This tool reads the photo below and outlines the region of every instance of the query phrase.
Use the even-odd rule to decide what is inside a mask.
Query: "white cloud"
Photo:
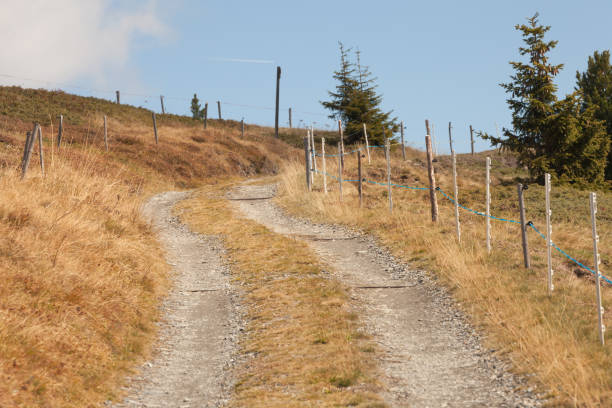
[[[78,79],[99,85],[107,84],[111,78],[123,75],[130,76],[130,53],[137,36],[146,36],[160,39],[168,34],[168,29],[158,16],[154,1],[129,1],[130,9],[109,0],[0,0],[0,74],[8,74],[16,77],[46,80],[50,83],[68,82]],[[20,80],[0,77],[0,84],[16,83],[37,86]]]

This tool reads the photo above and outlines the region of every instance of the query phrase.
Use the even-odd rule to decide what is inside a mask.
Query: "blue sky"
[[[541,22],[552,27],[548,38],[560,41],[551,56],[551,63],[565,63],[565,68],[558,77],[559,93],[564,94],[573,90],[576,70],[584,70],[588,56],[595,50],[609,49],[612,41],[608,18],[612,15],[612,1],[565,2],[555,1],[433,1],[427,2],[373,1],[322,1],[296,2],[263,0],[258,2],[218,1],[130,2],[97,0],[89,2],[62,0],[64,8],[72,4],[87,13],[91,4],[97,3],[100,29],[89,37],[84,30],[82,50],[96,50],[100,38],[113,38],[98,54],[109,58],[94,59],[68,73],[51,75],[47,70],[29,71],[15,66],[10,73],[0,68],[0,73],[50,81],[38,83],[0,77],[3,83],[19,83],[26,86],[58,87],[55,83],[80,85],[84,88],[61,87],[71,91],[111,98],[113,89],[122,89],[122,101],[159,110],[159,94],[165,94],[167,111],[188,114],[190,97],[195,93],[210,105],[209,112],[216,114],[216,101],[221,100],[224,117],[267,125],[274,123],[274,94],[276,64],[283,68],[281,84],[281,123],[286,124],[288,106],[294,109],[294,126],[314,123],[321,128],[331,124],[319,103],[334,86],[331,72],[338,67],[338,41],[361,50],[362,60],[378,78],[379,91],[384,95],[383,109],[390,110],[405,123],[408,144],[421,148],[424,140],[424,118],[434,122],[440,153],[448,151],[448,122],[452,120],[457,151],[466,152],[469,148],[468,125],[491,132],[510,123],[505,94],[498,84],[507,80],[511,72],[508,60],[517,59],[522,37],[513,27],[538,10]],[[250,59],[274,61],[274,64],[228,62],[224,59]],[[63,36],[72,38],[76,35],[68,30],[57,35],[59,45]],[[484,141],[476,141],[477,151],[489,148]],[[119,44],[124,50],[118,55],[112,44]]]

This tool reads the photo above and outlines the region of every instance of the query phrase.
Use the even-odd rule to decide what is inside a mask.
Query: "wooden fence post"
[[[550,297],[554,289],[553,278],[554,272],[552,268],[552,233],[551,214],[552,216],[550,196],[551,190],[551,176],[548,172],[545,175],[545,194],[546,210],[545,208],[546,216],[546,232],[547,254],[547,281],[548,293]]]
[[[406,161],[406,155],[404,139],[404,125],[403,121],[400,122],[401,132],[401,138],[402,150],[403,160]]]
[[[109,150],[107,133],[107,117],[108,116],[104,115],[104,136],[105,148],[108,153]]]
[[[370,153],[368,139],[366,127],[366,125],[367,124],[363,123],[363,128],[365,139],[366,149],[368,160],[368,164],[371,164],[370,157]]]
[[[288,108],[289,125],[290,130],[292,127],[292,108],[290,108],[292,107]]]
[[[158,143],[158,134],[156,122],[156,116],[154,112],[152,112],[152,116],[154,132],[155,140],[157,146]]]
[[[118,89],[116,92],[116,103],[119,104],[120,104],[120,92]]]
[[[338,151],[339,153],[337,157],[338,157],[338,171],[339,193],[339,197],[341,203],[343,200],[343,192],[342,188],[343,182],[343,164],[341,152],[341,144],[342,143],[338,142]]]
[[[427,155],[428,173],[429,182],[430,186],[430,200],[431,208],[432,222],[437,222],[438,214],[438,207],[437,203],[436,190],[435,173],[433,165],[433,151],[428,120],[425,120],[426,128],[427,133],[425,138]]]
[[[39,156],[41,171],[43,178],[45,175],[44,154],[43,148],[43,144],[42,129],[39,125],[38,130],[38,134],[39,152]]]
[[[276,88],[276,97],[275,118],[275,136],[278,140],[279,136],[279,99],[280,85],[281,71],[281,67],[277,66]]]
[[[312,125],[310,130],[311,144],[311,154],[312,158],[313,168],[315,172],[317,171],[316,154],[316,148],[314,136],[314,129]]]
[[[57,147],[59,151],[59,149],[61,144],[61,140],[63,135],[63,115],[60,115],[59,118],[59,123],[57,141]]]
[[[471,124],[470,126],[470,130],[471,148],[471,154],[473,157],[474,153],[474,145],[473,132],[473,128]]]
[[[28,131],[26,133],[26,138],[24,146],[24,152],[23,152],[21,164],[22,172],[25,164],[26,159],[29,149],[31,137],[31,133],[32,132]]]
[[[530,262],[528,246],[527,235],[527,229],[525,213],[524,201],[523,196],[523,191],[528,187],[526,186],[524,187],[520,182],[517,186],[519,205],[520,217],[521,231],[522,247],[523,251],[524,263],[525,268],[530,268]]]
[[[454,191],[453,189],[454,199],[455,203],[454,204],[455,215],[456,227],[456,232],[457,238],[459,243],[461,243],[461,234],[460,225],[458,195],[457,175],[456,162],[456,155],[454,150],[451,151],[452,161],[453,185]]]
[[[244,138],[244,134],[245,130],[244,120],[242,117],[241,124],[241,138],[245,139]]]
[[[205,103],[204,114],[204,129],[207,129],[207,125],[208,107],[208,102]]]
[[[385,153],[387,164],[387,178],[388,192],[389,206],[389,210],[392,214],[393,208],[392,194],[391,177],[390,154],[390,143],[388,138],[386,138],[385,143]],[[384,135],[384,128],[383,130],[383,137]]]
[[[33,148],[37,134],[39,126],[39,124],[35,122],[33,131],[30,133],[30,137],[26,141],[26,148],[25,157],[23,162],[21,179],[23,180],[25,178],[29,164]]]
[[[322,157],[323,187],[324,193],[327,194],[327,179],[326,166],[325,145],[325,138],[322,138],[322,147],[321,151],[322,153]]]
[[[452,125],[450,121],[449,124],[448,128],[449,134],[449,141],[450,151],[452,152],[454,151],[453,147],[452,136]]]
[[[359,201],[359,205],[361,209],[363,205],[363,186],[362,165],[362,154],[359,150],[355,153],[357,154],[358,162],[358,178],[359,180],[358,185]]]
[[[221,105],[220,101],[217,101],[218,109],[218,119],[220,120],[222,119],[221,110]]]
[[[339,150],[340,160],[343,166],[344,164],[344,147],[343,134],[342,121],[338,119],[338,129],[340,141],[339,142]]]
[[[304,144],[305,156],[305,165],[306,181],[307,187],[309,192],[312,191],[312,178],[310,162],[310,151],[309,153],[310,148],[309,143],[310,145],[310,140],[308,137],[304,137],[303,140]]]
[[[491,251],[491,231],[490,204],[491,200],[490,189],[490,173],[491,161],[490,157],[486,157],[486,181],[485,179],[486,187],[486,231],[486,244],[488,253],[492,252]]]
[[[603,346],[605,342],[604,334],[605,328],[603,324],[603,313],[604,311],[602,306],[600,282],[601,276],[599,268],[600,262],[600,257],[598,250],[599,237],[597,232],[596,221],[597,206],[596,197],[596,193],[592,192],[590,194],[590,205],[592,225],[593,248],[594,256],[594,268],[596,275],[596,295],[598,319],[598,330],[600,342]]]
[[[162,114],[165,114],[164,97],[163,95],[160,95],[161,109]]]

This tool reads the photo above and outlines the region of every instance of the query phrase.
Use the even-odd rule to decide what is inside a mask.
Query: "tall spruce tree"
[[[369,139],[374,143],[383,143],[383,129],[387,137],[391,137],[393,132],[399,130],[395,118],[390,118],[392,112],[383,112],[379,107],[382,101],[382,95],[377,95],[375,81],[368,67],[362,65],[359,51],[355,52],[357,63],[351,61],[351,49],[346,49],[343,44],[339,42],[340,54],[340,69],[334,72],[334,78],[338,81],[335,91],[329,91],[330,101],[321,102],[324,107],[331,111],[330,118],[342,120],[345,130],[347,144],[364,141],[363,124],[367,126]]]
[[[602,123],[594,117],[594,109],[581,109],[583,102],[579,91],[569,95],[562,100],[557,99],[554,79],[562,68],[563,64],[555,65],[549,64],[547,54],[557,45],[557,41],[544,41],[544,36],[551,26],[543,26],[538,23],[538,13],[528,19],[528,23],[514,27],[521,32],[526,46],[519,48],[520,54],[529,58],[528,63],[518,62],[510,62],[515,72],[511,77],[512,81],[501,85],[510,96],[507,102],[512,112],[512,121],[513,129],[503,129],[503,136],[499,138],[486,134],[482,137],[489,140],[492,144],[516,152],[519,163],[527,167],[532,178],[539,179],[547,172],[562,180],[570,182],[599,183],[603,180],[603,171],[609,147]]]
[[[194,95],[191,101],[191,109],[192,117],[199,120],[203,117],[202,113],[203,113],[197,94],[194,93]]]
[[[593,56],[589,56],[587,69],[584,73],[576,72],[577,84],[576,89],[582,93],[584,100],[583,109],[594,107],[594,114],[597,119],[604,121],[608,137],[612,142],[612,66],[610,63],[610,53],[608,49],[602,52],[595,51]],[[608,154],[605,175],[606,179],[612,180],[612,148]]]

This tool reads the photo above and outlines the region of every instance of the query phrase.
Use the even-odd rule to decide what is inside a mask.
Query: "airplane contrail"
[[[245,63],[266,64],[274,64],[274,60],[249,59],[231,58],[210,58],[209,61],[220,62],[226,62]]]

